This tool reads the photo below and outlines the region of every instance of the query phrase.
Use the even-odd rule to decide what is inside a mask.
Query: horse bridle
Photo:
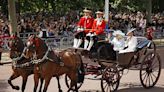
[[[34,51],[33,56],[31,59],[31,62],[34,64],[38,64],[44,62],[46,60],[54,61],[52,59],[48,57],[49,52],[53,50],[49,48],[51,47],[46,46],[48,47],[48,48],[46,52],[42,58],[40,59],[38,59],[36,54],[36,50]],[[33,43],[29,42],[27,42],[27,46],[24,51],[25,54],[25,51],[30,47],[28,46],[32,45],[32,48],[36,48],[36,47],[34,43],[33,41]],[[24,53],[23,55],[26,57]]]
[[[12,45],[13,43],[15,47],[13,51],[9,45],[9,50],[15,53],[13,54],[16,54],[16,58],[11,59],[15,61],[19,58],[20,58],[22,53],[20,53],[22,52],[18,50],[20,49],[15,46],[19,43],[17,43],[18,41],[19,40],[14,41],[16,40],[12,40]]]

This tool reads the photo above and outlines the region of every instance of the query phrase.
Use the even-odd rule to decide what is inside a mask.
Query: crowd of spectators
[[[72,19],[78,16],[74,15],[67,14],[66,16],[60,16],[60,17],[53,14],[42,13],[38,13],[34,15],[33,14],[31,15],[21,16],[19,19],[18,25],[18,29],[20,33],[25,33],[34,32],[38,33],[43,32],[41,35],[44,37],[49,37],[62,36],[60,35],[64,36],[68,36],[71,35],[72,32],[71,32],[74,28],[76,24],[76,20]]]
[[[138,30],[136,31],[135,31],[137,35],[139,35],[144,36],[146,32],[147,28],[152,27],[154,31],[163,32],[164,32],[164,13],[160,13],[154,14],[151,16],[152,22],[153,23],[148,23],[146,18],[146,14],[142,12],[135,12],[131,13],[133,12],[129,13],[120,12],[114,13],[110,12],[110,21],[109,25],[110,29],[114,29],[114,30],[118,29],[121,30],[126,33],[127,29],[131,28],[135,28]]]
[[[32,33],[40,34],[40,32],[44,31],[47,33],[41,35],[46,38],[47,37],[63,36],[67,36],[72,35],[72,31],[76,26],[76,22],[77,24],[78,17],[76,13],[76,12],[71,11],[73,12],[71,12],[64,16],[58,16],[54,14],[50,13],[43,13],[27,14],[17,15],[17,21],[18,25],[17,29],[21,37],[25,36]],[[0,31],[4,34],[8,34],[9,36],[9,26],[10,22],[8,22],[8,20],[4,15],[0,13]]]
[[[81,15],[74,11],[72,11],[70,12],[64,16],[59,16],[52,13],[47,13],[41,12],[33,14],[29,13],[18,15],[17,14],[18,25],[17,29],[19,32],[21,37],[23,36],[27,36],[24,34],[35,33],[45,32],[47,33],[42,33],[42,36],[45,37],[65,36],[69,36],[72,35],[73,31],[75,28],[80,16]],[[156,32],[157,31],[163,32],[164,30],[164,13],[160,13],[154,14],[151,16],[152,20],[152,23],[150,24],[147,23],[146,18],[146,14],[142,12],[128,13],[122,12],[110,12],[109,17],[109,28],[107,29],[112,29],[116,30],[117,29],[121,30],[126,33],[127,29],[134,27],[138,29],[137,30],[138,35],[144,35],[146,28],[152,26]],[[9,26],[10,22],[8,21],[7,17],[0,13],[0,33],[6,34],[9,35],[9,31],[10,27]]]

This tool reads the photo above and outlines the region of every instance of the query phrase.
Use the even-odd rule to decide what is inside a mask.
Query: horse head
[[[24,56],[27,58],[42,58],[44,54],[45,54],[48,49],[48,48],[45,42],[43,42],[45,41],[40,38],[34,35],[33,35],[29,36],[29,37],[26,43],[27,46],[25,52],[24,51]]]
[[[22,53],[24,48],[24,44],[22,40],[17,36],[11,36],[8,44],[10,48],[10,58],[13,58],[11,59],[19,57]]]

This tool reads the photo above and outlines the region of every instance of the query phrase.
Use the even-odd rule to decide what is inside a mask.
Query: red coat
[[[82,17],[79,22],[78,25],[78,26],[83,28],[86,29],[91,29],[92,27],[92,23],[93,25],[94,18],[90,17],[88,18]],[[89,30],[84,30],[86,34],[89,33]]]
[[[97,19],[95,19],[93,23],[92,29],[91,32],[95,32],[98,36],[99,35],[104,33],[104,31],[106,25],[105,20],[102,20],[100,24],[97,24]]]

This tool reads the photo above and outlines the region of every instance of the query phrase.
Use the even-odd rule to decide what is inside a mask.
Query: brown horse
[[[49,84],[52,77],[61,76],[59,75],[67,74],[70,79],[71,79],[70,88],[69,87],[68,92],[73,88],[71,87],[75,87],[75,91],[78,92],[77,85],[78,76],[77,78],[78,72],[78,70],[82,64],[82,60],[80,55],[74,52],[68,50],[64,50],[58,54],[53,51],[49,49],[45,42],[41,39],[37,37],[33,36],[30,36],[27,42],[27,48],[24,53],[25,57],[29,58],[33,58],[34,60],[35,65],[34,72],[34,79],[35,83],[34,92],[36,92],[37,87],[38,85],[39,75],[41,75],[41,76],[45,81],[43,92],[46,92]]]
[[[30,61],[30,59],[26,59],[22,57],[21,56],[22,53],[24,48],[24,44],[22,40],[18,37],[17,36],[13,36],[13,38],[12,36],[9,42],[10,52],[10,58],[14,60],[16,58],[17,58],[16,62],[18,63],[15,65],[20,65],[22,64]],[[20,76],[21,76],[23,80],[22,83],[22,92],[24,92],[27,80],[29,75],[33,74],[33,69],[35,68],[31,67],[21,67],[17,68],[19,67],[16,68],[13,64],[12,68],[13,72],[9,79],[8,78],[8,82],[13,89],[19,90],[19,86],[15,86],[12,84],[12,80],[13,80],[19,77]],[[43,82],[43,79],[41,79],[41,82]],[[41,84],[41,86],[40,89],[42,86]]]

